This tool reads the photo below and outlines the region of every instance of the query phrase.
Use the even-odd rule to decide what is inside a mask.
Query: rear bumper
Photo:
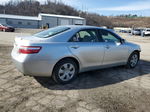
[[[47,60],[34,60],[29,58],[23,59],[25,60],[20,60],[18,57],[17,59],[13,53],[11,54],[13,62],[18,70],[25,75],[30,76],[39,76],[44,77],[42,76],[46,77],[50,77],[52,73],[54,65],[55,65],[54,62],[55,61],[50,61],[50,62]]]

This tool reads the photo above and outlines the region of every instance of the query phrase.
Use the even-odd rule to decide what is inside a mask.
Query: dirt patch
[[[36,78],[25,76],[17,71],[12,62],[10,54],[12,48],[11,46],[1,45],[0,48],[0,112],[71,112],[69,111],[76,112],[149,112],[150,108],[150,76],[150,42],[147,41],[147,43],[140,41],[140,38],[137,42],[138,36],[135,41],[133,39],[128,41],[130,41],[140,44],[142,48],[141,59],[140,63],[138,65],[135,69],[127,69],[124,67],[117,67],[111,68],[79,74],[76,80],[69,84],[65,85],[58,85],[50,78],[44,78],[34,77]]]

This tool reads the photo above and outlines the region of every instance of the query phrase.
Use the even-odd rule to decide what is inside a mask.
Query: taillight
[[[20,46],[19,49],[19,53],[26,54],[33,54],[38,53],[41,49],[43,47],[37,46]]]

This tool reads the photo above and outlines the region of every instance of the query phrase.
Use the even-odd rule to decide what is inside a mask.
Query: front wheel
[[[137,66],[139,59],[139,54],[137,52],[133,52],[130,56],[127,63],[127,68],[135,68]]]
[[[69,59],[65,59],[63,60],[62,60],[55,65],[52,75],[52,79],[53,78],[55,82],[62,84],[66,84],[73,80],[76,76],[77,72],[78,74],[78,69],[77,65],[73,60]]]

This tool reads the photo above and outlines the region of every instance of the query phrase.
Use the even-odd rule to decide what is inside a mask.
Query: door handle
[[[78,47],[80,46],[71,46],[71,48],[76,49],[80,48]]]
[[[104,48],[109,49],[111,47],[108,45]]]

